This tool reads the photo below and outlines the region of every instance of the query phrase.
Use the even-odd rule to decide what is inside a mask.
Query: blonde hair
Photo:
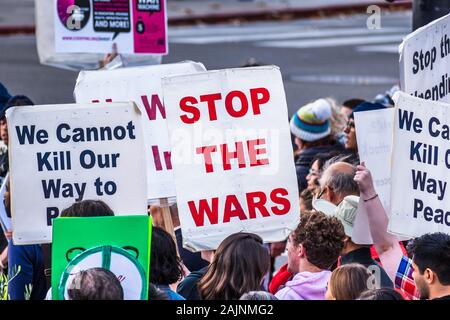
[[[333,297],[337,300],[354,300],[358,298],[360,294],[368,289],[368,280],[370,276],[368,269],[364,266],[360,264],[356,263],[350,263],[352,264],[342,265],[333,271],[328,284],[331,293]]]

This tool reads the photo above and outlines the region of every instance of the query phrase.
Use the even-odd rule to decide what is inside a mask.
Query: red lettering
[[[235,143],[236,151],[232,152],[228,151],[228,146],[227,144],[223,144],[220,146],[221,150],[222,159],[223,167],[224,170],[230,170],[231,168],[230,160],[233,159],[238,159],[238,164],[239,168],[246,168],[245,159],[243,144],[242,142],[237,142]]]
[[[269,160],[266,158],[261,159],[257,159],[257,155],[264,154],[266,154],[266,148],[256,148],[257,146],[264,145],[265,143],[265,139],[263,138],[261,139],[256,139],[247,141],[247,145],[248,149],[250,164],[251,167],[269,164]]]
[[[261,113],[260,109],[260,105],[268,102],[270,98],[270,92],[265,88],[253,88],[255,89],[250,89],[250,93],[252,106],[253,111],[255,115]],[[259,94],[262,94],[261,98],[258,98]]]
[[[157,94],[153,94],[151,97],[151,103],[150,105],[148,99],[146,95],[141,96],[141,99],[144,106],[146,110],[148,117],[151,121],[156,119],[156,110],[158,109],[163,119],[166,119],[165,107],[164,107]]]
[[[275,215],[283,215],[289,212],[291,207],[291,205],[288,199],[279,196],[279,195],[283,196],[287,196],[289,194],[287,190],[283,188],[275,188],[270,194],[270,198],[273,203],[277,204],[282,206],[282,208],[278,208],[277,206],[273,206],[271,207],[272,211]]]
[[[235,90],[236,91],[231,91],[226,97],[225,102],[225,106],[227,111],[232,117],[236,117],[236,118],[245,116],[248,111],[248,101],[245,94],[243,92]],[[235,110],[233,106],[233,99],[238,97],[241,102],[240,110]]]
[[[229,195],[226,197],[225,204],[224,215],[223,222],[225,223],[230,222],[230,218],[234,217],[238,217],[241,220],[246,220],[247,218],[242,207],[239,202],[239,201],[235,195]]]
[[[267,195],[263,192],[257,191],[255,192],[251,192],[246,194],[247,203],[249,215],[249,218],[252,219],[256,218],[256,210],[259,210],[260,214],[264,217],[266,217],[270,216],[270,214],[266,208],[265,206],[267,199]]]
[[[197,147],[196,149],[196,153],[199,154],[203,154],[204,158],[205,165],[205,169],[207,173],[214,172],[212,161],[212,155],[211,157],[212,152],[216,152],[216,146],[205,146],[203,147]]]
[[[194,201],[189,201],[188,204],[191,214],[197,227],[204,225],[204,220],[205,212],[209,220],[212,225],[218,223],[218,198],[216,197],[211,199],[212,204],[210,205],[206,199],[199,199],[199,207],[198,211],[196,207]]]
[[[212,94],[204,95],[200,96],[200,101],[203,102],[207,102],[208,107],[209,119],[212,121],[217,120],[217,116],[216,109],[215,101],[222,99],[222,97],[220,93],[215,93],[217,94]]]
[[[155,145],[151,147],[154,160],[155,167],[156,171],[160,171],[163,170],[159,148],[157,145]],[[164,159],[167,170],[171,170],[172,169],[171,158],[171,153],[170,151],[166,151],[164,152],[163,153]]]
[[[189,113],[193,116],[191,117],[186,116],[188,115],[184,115],[180,116],[180,118],[183,122],[187,124],[191,124],[196,122],[200,119],[200,114],[199,109],[198,109],[194,106],[191,104],[197,104],[198,102],[196,98],[191,96],[189,96],[181,99],[180,104],[180,109],[185,112]],[[187,104],[190,103],[191,105]]]
[[[94,100],[91,100],[92,103],[98,103],[101,101],[97,99]],[[112,102],[112,99],[110,98],[106,99],[105,98],[105,102]]]

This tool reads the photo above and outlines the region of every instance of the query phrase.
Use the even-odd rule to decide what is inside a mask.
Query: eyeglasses
[[[317,175],[319,175],[319,171],[315,170],[311,168],[309,170],[309,175],[319,176]]]

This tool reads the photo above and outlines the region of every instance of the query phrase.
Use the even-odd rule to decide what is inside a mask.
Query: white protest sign
[[[117,215],[147,215],[145,156],[143,131],[140,111],[132,102],[126,103],[75,104],[16,107],[7,110],[7,118],[9,137],[11,193],[11,206],[13,229],[13,240],[15,244],[49,243],[52,237],[52,219],[57,217],[63,209],[82,199],[98,199],[108,204]]]
[[[356,129],[356,135],[360,162],[365,162],[366,166],[371,172],[375,189],[379,197],[388,216],[390,211],[390,195],[391,181],[390,168],[392,140],[394,113],[394,107],[384,109],[360,112],[355,112],[354,117]]]
[[[172,153],[177,199],[183,236],[183,246],[192,250],[216,249],[223,239],[231,234],[239,232],[251,232],[259,235],[267,242],[284,241],[299,222],[299,198],[288,119],[286,99],[280,69],[274,66],[252,68],[220,70],[189,75],[163,78],[164,104],[171,107],[166,109]]]
[[[426,233],[439,232],[450,233],[450,211],[448,211],[448,203],[450,198],[448,184],[450,180],[450,150],[449,146],[450,134],[450,105],[438,102],[427,101],[399,92],[394,97],[395,104],[394,135],[392,154],[391,199],[391,212],[388,231],[392,233],[413,237],[421,236]]]
[[[449,72],[450,68],[450,14],[421,27],[407,36],[399,47],[400,55],[400,71],[401,87],[402,91],[420,98],[446,102],[450,102],[450,76]]]
[[[147,160],[148,199],[154,199],[175,196],[175,191],[170,154],[170,146],[168,136],[166,119],[166,109],[163,104],[161,78],[165,76],[179,74],[188,74],[206,70],[201,63],[189,62],[141,67],[126,68],[114,70],[94,71],[84,71],[80,72],[74,92],[76,103],[101,102],[134,101],[144,115],[142,119],[145,133]]]
[[[8,173],[3,180],[2,183],[0,190],[0,220],[1,226],[4,232],[13,230],[12,229],[12,225],[11,218],[7,215],[4,203],[4,198],[6,190],[7,182],[9,179],[9,173]]]

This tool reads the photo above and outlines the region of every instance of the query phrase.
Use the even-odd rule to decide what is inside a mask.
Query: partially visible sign
[[[400,71],[401,87],[402,91],[417,97],[428,100],[450,102],[450,75],[448,71],[450,70],[450,14],[438,19],[420,28],[408,35],[400,46]]]
[[[143,131],[140,110],[132,103],[122,103],[76,104],[14,107],[7,110],[6,114],[9,134],[11,205],[14,244],[51,243],[52,220],[60,215],[62,210],[83,199],[99,199],[108,204],[117,215],[147,215],[146,168]]]
[[[448,208],[450,188],[447,188],[450,181],[450,150],[449,146],[450,134],[450,104],[428,101],[410,96],[399,91],[394,97],[395,105],[394,136],[392,155],[391,204],[391,212],[388,230],[393,233],[413,237],[417,237],[426,233],[443,232],[450,234],[450,212]]]
[[[128,54],[135,53],[168,54],[167,29],[166,0],[160,0],[54,0],[54,32],[56,52],[73,53],[105,53],[111,51],[112,43],[116,43],[120,53]]]
[[[52,294],[53,300],[68,300],[68,289],[79,289],[78,285],[74,279],[79,272],[96,267],[107,269],[115,274],[123,287],[125,300],[146,300],[148,296],[149,270],[150,262],[151,234],[152,223],[149,216],[122,216],[120,217],[90,217],[80,218],[76,217],[58,218],[54,221],[52,253]]]

